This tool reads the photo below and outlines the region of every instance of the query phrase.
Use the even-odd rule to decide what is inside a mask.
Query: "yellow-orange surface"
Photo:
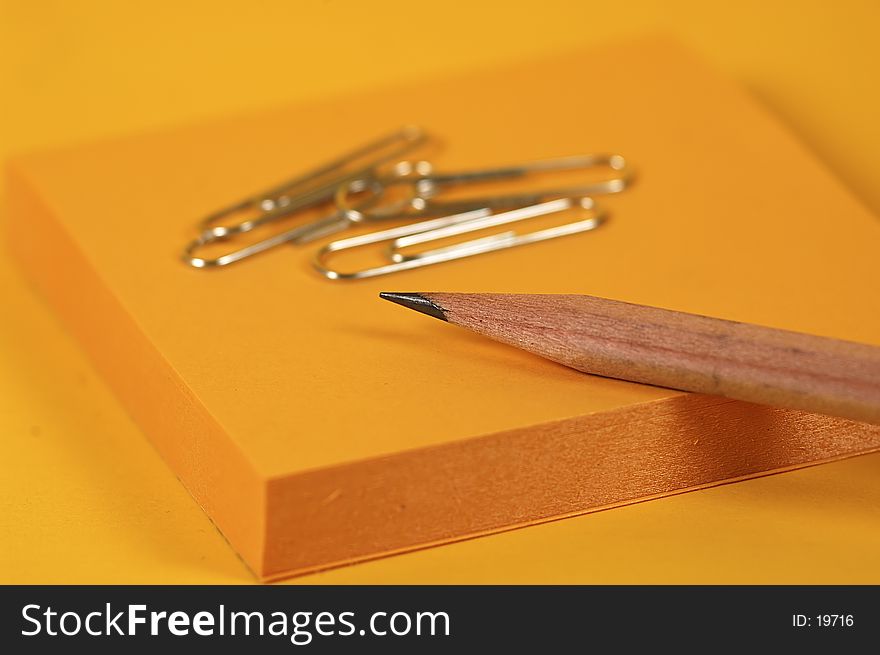
[[[644,279],[636,279],[632,272],[645,263],[660,261],[652,260],[649,250],[645,247],[644,251],[637,251],[626,256],[633,259],[618,259],[616,265],[607,259],[594,263],[603,265],[608,274],[591,276],[589,288],[566,286],[553,289],[554,291],[586,291],[645,302],[647,297],[638,297],[639,289],[645,289],[644,293],[653,294],[650,301],[678,308],[715,314],[731,318],[744,318],[771,324],[866,341],[876,341],[876,323],[872,323],[868,307],[863,315],[863,321],[844,322],[839,315],[829,309],[846,306],[856,308],[864,307],[864,303],[856,302],[857,299],[864,297],[865,289],[849,283],[866,275],[870,278],[871,273],[870,260],[865,257],[874,225],[867,222],[867,215],[861,214],[855,205],[841,207],[839,203],[834,206],[834,211],[849,217],[855,214],[862,215],[866,220],[862,227],[856,229],[865,231],[861,235],[864,239],[857,239],[855,256],[851,247],[847,247],[846,231],[832,229],[835,226],[828,223],[827,230],[823,232],[821,239],[792,240],[792,251],[785,255],[792,258],[787,260],[794,265],[798,256],[807,255],[814,259],[817,254],[826,254],[832,265],[825,270],[799,269],[789,271],[790,275],[781,275],[774,281],[782,286],[769,289],[760,275],[760,267],[749,266],[754,263],[754,257],[741,257],[741,268],[731,271],[727,267],[720,267],[718,270],[700,266],[698,270],[709,270],[715,277],[699,279],[687,268],[689,259],[680,256],[663,264],[670,267],[678,275],[678,280],[687,280],[684,286],[666,284],[656,268],[652,269],[650,275],[644,276]],[[26,580],[29,579],[41,579],[42,575],[55,575],[64,567],[50,557],[49,552],[38,545],[34,547],[33,544],[38,544],[40,539],[22,539],[23,535],[34,534],[39,531],[49,536],[47,543],[53,543],[52,535],[62,535],[58,532],[59,519],[66,515],[72,524],[68,528],[73,535],[84,526],[122,538],[126,534],[138,535],[137,530],[128,531],[131,527],[130,504],[122,500],[128,497],[125,492],[111,491],[110,483],[82,481],[82,495],[89,496],[91,493],[100,496],[104,483],[114,503],[103,508],[99,503],[85,501],[83,507],[88,509],[73,512],[62,512],[64,506],[73,502],[70,498],[58,499],[46,495],[52,493],[49,484],[39,484],[39,481],[51,479],[48,472],[52,470],[53,465],[67,469],[71,464],[75,470],[78,464],[80,471],[85,464],[86,470],[94,471],[95,477],[114,476],[113,466],[100,465],[104,452],[95,453],[95,443],[87,449],[87,457],[79,458],[78,454],[71,455],[74,461],[61,463],[52,458],[58,456],[57,452],[52,453],[52,457],[39,459],[40,465],[28,467],[32,476],[41,476],[45,474],[47,477],[20,478],[13,468],[8,479],[19,482],[15,489],[5,496],[11,507],[3,515],[5,525],[7,526],[11,537],[4,540],[4,548],[11,547],[9,562],[15,562],[14,573],[10,570],[10,578]],[[782,484],[774,481],[792,476],[807,476],[807,480],[815,480],[821,486],[822,476],[834,475],[830,472],[836,467],[848,467],[850,479],[857,489],[850,496],[847,495],[847,486],[842,482],[835,498],[848,508],[848,513],[839,508],[833,513],[838,541],[831,543],[828,536],[813,532],[811,538],[803,537],[804,532],[799,532],[795,524],[789,526],[782,540],[791,539],[789,551],[796,550],[799,543],[802,549],[800,552],[809,552],[812,543],[813,552],[835,553],[835,549],[840,547],[840,539],[845,538],[845,534],[853,537],[852,543],[847,542],[848,557],[855,557],[859,561],[859,552],[870,552],[869,547],[876,547],[877,534],[867,526],[872,526],[870,520],[867,520],[869,515],[853,515],[859,508],[870,508],[870,495],[877,488],[870,485],[870,475],[864,479],[858,477],[858,473],[870,469],[872,458],[864,458],[855,463],[849,462],[817,470],[818,472],[802,472],[780,478],[739,485],[739,488],[756,488],[754,485]],[[379,437],[392,440],[377,443],[374,438],[343,443],[339,452],[324,450],[319,458],[315,451],[309,450],[308,446],[303,447],[303,440],[293,445],[286,455],[289,459],[277,457],[267,445],[271,442],[271,429],[261,435],[266,438],[261,444],[260,437],[255,437],[252,451],[256,466],[267,475],[282,471],[294,461],[297,465],[312,466],[383,452],[383,448],[400,448],[403,442],[411,443],[412,436],[382,429],[384,426],[367,424],[366,428],[358,431],[368,437]],[[461,375],[484,375],[489,363],[489,371],[495,371],[499,378],[510,371],[511,365],[518,370],[533,373],[538,369],[550,378],[551,385],[558,385],[551,398],[529,398],[528,396],[518,403],[528,420],[539,419],[543,416],[542,412],[558,412],[565,411],[565,390],[573,386],[575,375],[561,369],[549,371],[539,364],[522,359],[520,355],[496,351],[476,341],[465,340],[462,336],[465,349],[462,353],[482,353],[482,361],[478,366],[474,361],[474,356],[463,357],[465,367],[456,369]],[[780,233],[774,233],[774,224],[761,225],[757,231],[754,228],[750,231],[745,229],[748,226],[748,207],[736,207],[735,198],[731,199],[730,206],[716,204],[721,202],[718,198],[712,198],[712,209],[722,212],[729,211],[729,214],[725,214],[726,222],[721,224],[705,224],[709,234],[689,233],[679,235],[681,240],[678,242],[680,251],[673,251],[673,255],[689,252],[688,248],[703,243],[706,236],[716,236],[733,250],[738,244],[747,243],[752,253],[758,253],[758,262],[762,261],[760,255],[770,255],[772,244],[779,245]],[[146,243],[137,246],[136,250],[111,248],[117,238],[113,233],[85,234],[90,239],[107,238],[105,256],[122,269],[122,264],[130,262],[140,247],[150,246],[151,252],[155,250],[157,240],[168,238],[166,225],[163,221],[171,220],[169,217],[180,217],[192,214],[200,209],[209,209],[210,206],[201,207],[206,199],[198,194],[171,209],[172,214],[161,214],[154,205],[141,206],[137,211],[144,213],[134,215],[129,211],[120,221],[130,221],[131,225],[147,224],[157,228],[153,234],[145,233]],[[750,537],[748,533],[741,533],[740,549],[729,545],[730,551],[716,543],[716,551],[719,553],[717,556],[730,563],[726,573],[720,573],[717,579],[728,577],[726,579],[757,579],[763,572],[763,575],[773,576],[773,562],[781,566],[781,578],[796,581],[797,570],[790,563],[791,552],[783,556],[783,550],[771,550],[770,565],[767,568],[754,568],[755,564],[746,564],[744,560],[736,560],[742,556],[735,553],[766,551],[765,547],[768,541],[774,541],[774,530],[758,529]],[[113,558],[100,550],[94,553],[72,549],[80,553],[79,559],[73,558],[67,560],[67,567],[83,580],[113,579],[114,575],[118,580],[148,580],[150,575],[155,579],[155,572],[138,570],[137,566],[113,565]],[[300,280],[308,276],[302,263],[303,253],[290,253],[290,257],[280,255],[265,258],[264,261],[254,265],[252,272],[243,274],[248,279],[254,280],[257,273],[264,282],[262,294],[283,291],[283,281],[288,278]],[[426,350],[432,351],[427,355],[427,359],[443,354],[431,349],[426,344],[437,343],[433,336],[437,328],[395,314],[391,328],[385,318],[377,319],[385,329],[391,329],[402,337],[413,338],[411,342],[401,341],[397,347],[402,359],[426,358]],[[34,363],[43,363],[42,369],[36,366],[27,368],[30,376],[39,378],[42,375],[53,377],[48,371],[55,370],[52,361],[40,362],[39,357],[56,360],[44,353],[52,353],[52,348],[63,348],[50,339],[47,344],[28,352],[27,343],[46,344],[46,339],[39,341],[34,338],[41,333],[38,329],[24,327],[20,322],[7,323],[4,329],[12,334],[12,341],[26,346],[15,350],[10,348],[9,355],[15,361],[33,361]],[[563,569],[549,569],[539,564],[532,570],[547,581],[562,581],[563,579],[605,581],[616,579],[622,581],[639,579],[630,576],[640,574],[642,579],[663,579],[664,574],[658,570],[653,578],[644,561],[636,564],[636,574],[630,568],[617,570],[617,577],[606,569],[599,569],[597,566],[586,569],[570,568],[567,574]],[[550,153],[537,146],[546,146],[548,141],[532,142],[530,146],[528,137],[514,142],[492,142],[490,151],[494,157],[478,161],[477,145],[472,139],[461,145],[458,155],[467,163],[487,163],[497,156],[499,162],[516,155],[536,156]],[[65,425],[67,414],[27,415],[30,420],[24,420],[26,431],[30,436],[20,442],[19,449],[15,451],[20,459],[33,461],[35,453],[41,453],[40,436],[43,434],[43,425],[56,421],[56,430]],[[250,169],[254,177],[247,180],[247,173],[235,168],[236,178],[242,185],[242,190],[249,188],[245,185],[260,180],[269,169],[276,170],[278,166],[295,163],[293,157],[285,157],[287,153],[272,150],[261,151],[255,165],[252,161]],[[476,422],[472,418],[461,417],[463,424],[467,423],[467,429],[492,429],[504,425],[498,422],[510,417],[503,411],[502,397],[509,397],[510,390],[502,387],[497,390],[497,400],[493,403],[492,396],[488,396],[489,412]],[[601,402],[613,403],[618,397],[616,394],[644,393],[648,397],[661,391],[642,389],[636,391],[627,384],[600,381],[594,390],[597,400],[596,408],[602,408]],[[408,282],[424,287],[431,280],[443,281],[446,289],[461,285],[467,279],[464,276],[457,278],[454,269],[457,265],[436,269],[436,272],[426,272],[418,278],[410,278]],[[200,277],[191,277],[193,284],[216,286],[216,291],[211,293],[235,292],[236,282],[230,277],[238,273],[237,271],[221,272],[213,279],[196,272],[189,272],[187,275]],[[644,167],[646,163],[648,171],[657,167],[659,163],[652,163],[650,156],[645,163],[644,152],[639,152],[638,146],[633,139],[617,132],[613,144],[597,143],[597,147],[615,147],[626,152],[637,161],[641,155],[641,166]],[[203,188],[211,177],[220,189],[226,189],[231,193],[235,191],[215,178],[214,175],[229,175],[232,172],[229,167],[239,166],[242,163],[233,161],[217,161],[215,170],[192,171],[193,175],[201,176],[196,180],[198,183],[193,186]],[[355,398],[355,403],[351,404],[348,395],[339,402],[339,411],[330,418],[337,422],[336,426],[343,428],[349,425],[355,425],[362,414],[348,413],[363,408]],[[683,559],[680,568],[678,569],[681,581],[699,579],[699,570],[712,580],[709,572],[713,569],[710,564],[697,557],[689,565]],[[203,358],[198,361],[199,374],[207,381],[222,369],[223,357],[217,357],[217,353],[203,353]],[[621,519],[605,518],[615,514],[632,517],[635,511],[637,523],[640,519],[637,517],[648,505],[611,512],[591,518],[597,522],[598,527],[602,521],[611,522],[604,525],[619,527]],[[199,565],[186,556],[171,560],[180,563],[179,579],[200,580]],[[582,237],[584,246],[590,248],[592,253],[594,248],[596,253],[607,253],[598,257],[608,257],[607,248],[603,249],[603,240],[614,234],[609,230]],[[509,578],[504,578],[505,570],[495,569],[493,572],[478,575],[471,571],[475,581],[489,579],[486,576],[494,575],[495,580],[523,580],[522,570],[506,569]],[[355,292],[337,287],[329,287],[328,283],[315,281],[315,293],[336,293],[347,303]],[[707,189],[699,189],[696,192],[692,188],[680,190],[682,204],[699,203],[701,197],[705,203],[708,196]],[[543,543],[539,543],[543,537],[518,537],[512,534],[493,538],[487,541],[501,540],[502,544],[509,544],[511,540],[524,539],[523,544],[546,550]],[[594,561],[601,561],[603,552],[614,553],[609,540],[610,533],[591,536],[600,538],[601,543],[590,545],[596,555]],[[670,532],[672,528],[665,525],[663,535],[660,536],[661,543],[675,545],[686,540],[688,531]],[[497,262],[507,261],[509,257],[511,267],[515,262],[521,263],[530,257],[536,257],[532,249],[498,256]],[[127,200],[126,192],[132,190],[111,185],[104,199],[109,203]],[[285,380],[285,376],[293,374],[287,367],[293,363],[275,359],[272,370],[276,376],[270,382],[276,381],[278,378]],[[536,529],[541,535],[557,535],[560,538],[569,538],[559,532],[576,530],[576,528],[565,528],[563,523]],[[847,575],[855,575],[856,569],[846,563],[838,563],[829,575],[837,575],[837,579],[850,579]],[[620,540],[621,534],[639,536],[639,531],[651,525],[650,519],[634,524],[628,530],[612,530]],[[374,357],[374,367],[390,366],[381,354],[368,349],[364,355],[364,348],[358,349],[357,357]],[[272,359],[269,356],[272,349],[268,343],[256,344],[255,354],[261,361],[261,366]],[[722,494],[722,499],[725,498],[724,493],[732,494],[731,503],[734,505],[737,491],[718,490],[690,496],[703,496],[704,500],[693,501],[698,512],[703,503],[710,501],[706,499],[706,494]],[[134,558],[151,544],[148,540],[132,538],[130,556]],[[482,548],[477,541],[442,550],[464,553],[467,557],[475,549]],[[229,412],[222,418],[225,424],[234,424],[236,420],[243,420],[244,415],[236,413],[242,408],[234,406],[223,411]],[[759,507],[754,507],[754,514],[738,511],[735,515],[738,521],[757,520],[760,523]],[[731,294],[731,286],[725,287],[725,283],[741,285],[740,289],[752,289],[758,292],[754,296]],[[519,290],[549,290],[545,286],[532,289],[528,284],[537,283],[533,278],[519,277]],[[162,552],[172,548],[171,543],[176,543],[177,536],[162,537],[156,544]],[[673,207],[662,208],[655,227],[658,231],[665,220],[667,226]],[[162,332],[162,307],[157,306],[149,308],[157,323],[153,327]],[[615,205],[618,217],[636,215],[628,211],[624,197]],[[813,296],[813,302],[809,304],[781,303],[779,299],[789,297],[804,299]],[[145,159],[143,165],[151,170],[157,170],[157,164],[161,162],[161,155],[158,152],[154,153],[155,160]],[[383,564],[370,564],[369,567],[348,570],[354,580],[357,576],[354,571],[365,571],[368,577],[371,570],[376,571],[376,568],[370,569],[369,567],[379,567],[380,576]],[[312,394],[317,384],[318,388],[324,388],[322,385],[329,385],[332,381],[322,379],[318,373],[309,388]],[[69,179],[64,170],[49,171],[50,176],[55,175],[54,179],[63,185]],[[36,504],[38,509],[55,505],[60,501],[61,507],[57,511],[48,511],[47,514],[28,510]],[[797,498],[810,499],[822,495],[814,488],[804,490]],[[809,510],[804,510],[803,518],[809,516],[809,511],[820,511],[829,505],[823,505],[822,502],[812,502]],[[505,551],[514,553],[508,562],[521,562],[530,559],[527,554],[518,559],[523,550]],[[356,295],[366,298],[372,296],[372,287],[361,285]],[[819,573],[801,570],[801,573],[806,576],[806,579],[817,579],[809,577],[826,574],[829,570],[825,567]],[[435,555],[434,563],[444,569],[450,566],[443,558],[444,555]],[[665,504],[671,510],[676,507],[675,503],[685,502],[682,499],[665,500],[657,504]],[[13,420],[18,420],[21,426],[21,417],[14,412],[28,406],[25,402],[10,412]],[[262,413],[260,416],[265,416],[263,427],[272,428],[271,413]],[[359,309],[363,316],[369,312],[380,312],[381,309],[373,310],[371,305],[365,305]],[[170,273],[173,270],[176,275],[180,269],[174,268],[177,264],[169,257],[167,269]],[[431,430],[421,431],[415,438],[421,437],[429,441],[432,438]],[[289,326],[291,339],[297,336],[297,323],[291,322]],[[432,557],[427,554],[407,556],[407,562],[418,561],[418,558]],[[132,269],[132,277],[126,282],[137,286],[137,269]],[[413,377],[425,374],[425,371],[409,368],[407,372]],[[36,387],[53,389],[45,380],[36,380]],[[192,535],[193,528],[182,528],[180,531],[185,541],[186,535]],[[56,392],[59,398],[69,398],[70,389],[65,392],[63,389]],[[25,311],[31,301],[25,300],[21,295],[19,304]],[[242,371],[242,384],[255,382],[247,377],[247,371]],[[364,120],[376,121],[378,117],[367,111]],[[810,295],[798,294],[799,285],[809,289]],[[64,401],[53,403],[58,412],[63,412]],[[591,530],[598,530],[599,527],[584,528],[578,534],[587,535]],[[122,529],[112,529],[114,519],[123,523]],[[328,154],[340,144],[326,143]],[[193,325],[194,331],[189,337],[197,339],[199,325]],[[259,130],[268,135],[273,125],[269,124]],[[447,571],[437,575],[439,580],[442,574],[443,579],[453,579]],[[67,443],[71,453],[79,447],[79,444]],[[246,329],[247,325],[230,325],[233,330]],[[153,516],[148,506],[143,511],[147,519]],[[103,411],[114,411],[106,408],[113,405],[108,401],[102,405]],[[570,260],[562,260],[555,264],[564,268]],[[102,157],[94,160],[99,166],[107,163]],[[765,194],[770,203],[778,194],[771,196],[770,190]],[[154,524],[157,527],[156,534],[162,531],[161,520]],[[401,564],[397,570],[403,574],[408,564]],[[336,577],[336,580],[344,579],[345,573],[332,574],[326,579],[334,579],[332,575],[342,575],[342,578]],[[802,559],[795,555],[795,561],[805,562],[808,558],[802,554]],[[337,135],[342,144],[347,138],[344,133]],[[814,228],[821,228],[822,224],[817,220],[811,224]],[[702,171],[699,162],[694,162],[695,171]],[[745,221],[745,225],[735,222],[738,215]],[[40,560],[32,559],[42,551],[44,555]],[[804,253],[803,244],[814,244]],[[48,331],[52,329],[47,321],[42,328]],[[177,180],[174,182],[184,187],[186,180]],[[200,542],[196,537],[193,542],[196,551]],[[622,229],[627,229],[622,220],[617,222]],[[374,380],[375,368],[367,376]],[[89,425],[88,414],[83,415],[84,422]],[[508,275],[498,280],[509,280],[511,276],[508,269]],[[694,522],[692,536],[697,532],[697,524]],[[651,229],[651,225],[639,224],[639,227]],[[564,555],[569,546],[559,548]],[[317,152],[318,143],[309,151]],[[198,519],[192,524],[204,526]],[[182,238],[185,230],[174,236]],[[486,362],[487,356],[498,359]],[[154,284],[161,284],[162,280],[152,280]],[[418,342],[418,335],[422,335],[423,343]],[[75,405],[70,411],[82,410]],[[244,282],[239,282],[243,288],[249,288]],[[220,564],[205,565],[209,569]],[[450,396],[455,389],[446,389]],[[782,178],[787,180],[785,171],[782,172]],[[669,233],[659,233],[668,235],[662,238],[671,238]],[[318,370],[317,364],[314,364],[313,372]],[[637,197],[628,202],[639,202]],[[785,208],[790,209],[790,203],[785,203]],[[712,293],[707,293],[711,282]],[[353,386],[357,379],[348,381]],[[459,139],[455,139],[456,148],[458,148]],[[89,579],[90,571],[96,577]],[[493,414],[491,408],[494,407],[498,412]],[[452,98],[443,101],[453,103]],[[733,209],[739,209],[735,217]],[[483,287],[486,290],[499,287]],[[474,370],[469,372],[468,366],[472,366]],[[727,529],[735,529],[736,526],[728,526]],[[579,520],[572,523],[583,525]],[[465,577],[457,578],[458,581],[465,580]],[[529,102],[536,102],[535,98],[531,98]],[[566,271],[555,271],[557,275]],[[389,575],[394,576],[393,567]],[[459,418],[453,415],[453,422]],[[137,490],[131,492],[137,497]],[[156,202],[147,197],[148,202]],[[123,484],[123,489],[131,489]],[[80,496],[73,494],[74,500]],[[594,540],[584,535],[592,543]],[[66,356],[76,358],[70,353]],[[504,270],[501,267],[492,270]],[[30,562],[30,566],[21,566]],[[466,570],[460,574],[466,576]],[[450,157],[450,164],[455,161]],[[279,293],[280,298],[283,298],[283,293]],[[90,563],[87,567],[82,562]],[[422,580],[430,577],[429,573]],[[480,425],[479,420],[486,421]],[[587,125],[587,129],[595,129]],[[16,383],[20,384],[20,380],[16,379]],[[742,567],[738,569],[736,562]],[[393,441],[396,437],[400,442]],[[670,525],[675,527],[673,520]],[[778,180],[773,180],[773,183],[778,183]],[[803,206],[809,212],[809,207]],[[816,219],[816,214],[810,214]],[[438,97],[443,98],[442,92]],[[486,281],[490,286],[491,280]],[[412,581],[419,581],[413,577]],[[257,407],[258,410],[266,408]],[[400,361],[393,364],[399,365]],[[807,530],[805,526],[801,530]],[[456,428],[455,424],[450,427]]]

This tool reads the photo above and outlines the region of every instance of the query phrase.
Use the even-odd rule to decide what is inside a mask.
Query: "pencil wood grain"
[[[880,347],[582,295],[474,294],[424,293],[419,294],[444,311],[446,320],[587,373],[781,407],[803,410],[880,424]]]

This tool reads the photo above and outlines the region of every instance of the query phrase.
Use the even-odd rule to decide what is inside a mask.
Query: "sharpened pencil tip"
[[[408,308],[425,314],[444,321],[448,320],[444,309],[423,295],[414,293],[380,292],[379,296],[381,298]]]

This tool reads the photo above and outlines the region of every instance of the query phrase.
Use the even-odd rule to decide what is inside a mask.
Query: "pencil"
[[[880,347],[582,295],[427,293],[386,293],[380,297],[587,373],[682,390],[880,424]]]

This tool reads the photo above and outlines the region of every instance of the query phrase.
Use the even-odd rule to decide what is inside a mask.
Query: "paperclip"
[[[246,245],[213,258],[197,257],[197,251],[209,244],[226,241],[229,237],[225,234],[216,234],[212,232],[205,232],[188,244],[183,251],[183,260],[196,268],[204,268],[219,267],[228,265],[286,243],[306,242],[342,231],[351,225],[351,221],[341,212],[335,210],[332,214],[315,221],[286,230],[256,242]]]
[[[246,232],[266,222],[331,199],[340,185],[346,185],[369,178],[378,166],[399,158],[427,140],[427,135],[420,127],[407,126],[370,142],[310,171],[206,216],[200,223],[205,231],[219,231],[225,236],[235,233]],[[249,210],[257,212],[257,216],[229,225],[215,225],[219,220]],[[357,191],[364,190],[362,185]]]
[[[590,197],[567,197],[499,213],[493,213],[491,208],[481,208],[454,215],[419,222],[331,242],[318,251],[313,261],[313,267],[330,280],[350,280],[363,279],[421,267],[593,230],[604,222],[606,215]],[[577,206],[591,213],[588,218],[524,234],[509,231],[411,255],[402,255],[398,249],[406,247],[560,212]],[[351,272],[343,272],[329,268],[326,264],[327,257],[333,253],[390,241],[389,252],[391,263]]]
[[[183,261],[196,268],[211,268],[228,265],[288,242],[305,243],[343,230],[353,222],[350,216],[334,207],[328,215],[310,223],[294,227],[212,258],[201,257],[198,252],[211,243],[225,242],[266,223],[332,200],[338,187],[343,186],[357,193],[367,192],[367,196],[354,211],[364,210],[378,201],[384,189],[376,178],[376,168],[393,160],[424,142],[428,138],[420,128],[406,127],[397,132],[370,143],[309,173],[211,215],[202,221],[203,231],[185,247],[182,255]],[[210,226],[215,221],[241,211],[258,207],[263,211],[255,217],[229,226]],[[422,173],[430,172],[431,168],[427,162],[410,163],[405,161],[396,163],[392,170],[400,176],[415,168]],[[359,167],[348,168],[361,159]]]
[[[359,190],[351,184],[341,184],[336,193],[336,204],[354,222],[363,222],[392,219],[457,214],[481,208],[504,209],[535,204],[555,198],[617,193],[625,189],[631,179],[625,158],[617,154],[587,154],[535,161],[517,165],[444,173],[427,172],[419,165],[408,168],[397,167],[390,174],[376,178],[384,190],[396,185],[407,185],[411,189],[409,197],[394,203],[357,208],[351,205],[350,196]],[[443,201],[434,199],[444,188],[459,185],[521,178],[540,173],[591,169],[602,166],[607,167],[616,173],[613,177],[572,187],[543,189],[538,191]]]
[[[228,265],[286,243],[304,244],[344,230],[357,221],[352,217],[355,213],[376,202],[382,197],[383,189],[377,180],[356,180],[348,186],[363,184],[363,188],[371,190],[358,209],[344,212],[333,206],[329,214],[310,222],[287,229],[265,238],[229,251],[213,258],[207,258],[197,255],[198,251],[211,244],[226,242],[234,239],[240,232],[223,230],[219,228],[204,231],[197,237],[188,243],[183,252],[183,260],[195,268],[208,268]],[[425,161],[413,162],[403,161],[395,164],[394,170],[410,171],[408,170],[430,171],[431,167],[430,163]]]

